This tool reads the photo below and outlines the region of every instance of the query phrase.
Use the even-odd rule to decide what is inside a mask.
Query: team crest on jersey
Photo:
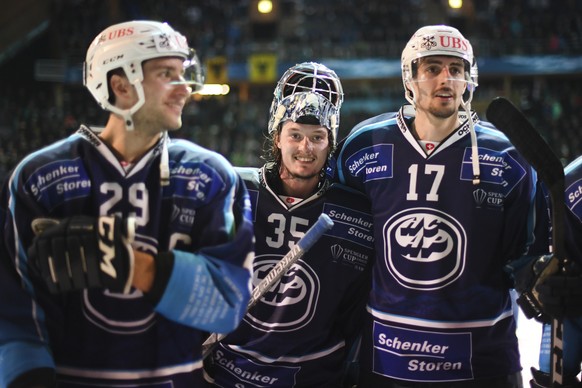
[[[250,311],[244,318],[251,326],[264,331],[287,331],[296,330],[306,325],[312,320],[316,310],[320,287],[320,283],[315,271],[305,262],[300,260],[292,266],[276,285],[269,290],[260,300],[260,305]],[[280,260],[282,256],[278,255],[260,255],[255,258],[253,268],[253,287],[255,287]],[[276,313],[279,306],[287,306],[283,315]]]
[[[465,267],[467,237],[462,225],[448,214],[429,208],[412,208],[400,212],[391,217],[384,225],[383,230],[385,253],[385,265],[394,278],[404,287],[419,290],[433,290],[445,287],[460,277]]]
[[[358,177],[363,177],[364,182],[381,179],[391,178],[393,175],[393,154],[394,144],[375,144],[371,146],[364,148],[349,156],[346,160],[346,164],[351,175]]]

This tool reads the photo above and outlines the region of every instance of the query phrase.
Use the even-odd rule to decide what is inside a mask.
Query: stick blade
[[[488,107],[486,113],[487,119],[506,135],[518,151],[530,164],[537,172],[541,180],[548,186],[552,204],[552,237],[553,251],[560,263],[561,271],[564,267],[564,230],[563,226],[564,214],[564,172],[562,163],[544,139],[518,108],[505,98],[499,97],[493,100]],[[551,385],[557,387],[562,386],[563,378],[563,321],[553,318],[551,325],[552,330],[551,349],[551,368],[550,375]]]
[[[564,179],[563,166],[559,159],[548,144],[519,109],[510,101],[502,97],[496,97],[489,105],[486,112],[487,119],[506,135],[515,147],[532,166],[538,173],[543,181],[550,186]]]

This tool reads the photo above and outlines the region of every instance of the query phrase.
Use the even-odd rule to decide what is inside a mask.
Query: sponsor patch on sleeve
[[[91,182],[84,169],[80,158],[69,160],[62,160],[44,165],[37,169],[27,180],[26,185],[29,189],[32,195],[40,202],[44,203],[48,206],[54,206],[59,203],[64,202],[72,198],[76,198],[89,195],[91,190]]]
[[[503,189],[501,191],[506,195],[526,176],[526,169],[517,162],[512,156],[506,153],[479,147],[478,151],[479,155],[479,163],[481,176],[480,181],[500,185]],[[461,180],[473,180],[471,147],[467,147],[463,156],[461,172]]]
[[[580,179],[574,182],[566,188],[566,204],[573,214],[582,222],[582,179]]]
[[[365,213],[337,205],[326,203],[324,206],[324,212],[329,215],[334,223],[334,227],[326,234],[332,234],[336,237],[350,241],[357,244],[362,245],[367,248],[371,248],[373,245],[372,218],[370,214]]]
[[[393,144],[376,144],[357,151],[346,159],[346,165],[351,175],[355,177],[363,177],[364,182],[373,180],[391,178],[393,175]]]

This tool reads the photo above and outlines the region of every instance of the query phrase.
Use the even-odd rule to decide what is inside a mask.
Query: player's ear
[[[274,135],[274,137],[273,142],[278,149],[281,149],[281,144],[280,140],[281,136],[281,128],[278,129]],[[279,124],[280,126],[281,127],[281,124]]]
[[[412,87],[412,83],[413,84],[410,80],[405,80],[404,85],[406,90],[406,94],[409,94],[410,96],[414,96],[414,91]]]
[[[110,87],[112,92],[115,96],[115,101],[122,103],[124,101],[130,100],[132,95],[135,93],[134,87],[130,83],[128,79],[124,76],[116,74],[112,74],[110,81]]]

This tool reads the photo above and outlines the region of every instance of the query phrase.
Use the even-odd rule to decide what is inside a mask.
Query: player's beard
[[[298,174],[294,173],[285,166],[282,166],[282,169],[284,169],[284,174],[281,175],[286,177],[286,179],[303,180],[310,180],[314,178],[314,177],[318,177],[320,173],[316,172],[308,174]]]
[[[434,116],[442,119],[446,119],[449,118],[457,113],[457,108],[450,106],[452,107],[435,107],[431,106],[428,110],[429,113]]]
[[[143,128],[144,132],[151,134],[154,134],[166,131],[176,131],[182,127],[182,115],[174,116],[171,112],[169,113],[163,108],[152,108],[144,106],[133,115],[136,128]]]
[[[460,104],[457,100],[456,88],[447,87],[441,87],[434,91],[430,92],[419,87],[418,89],[415,89],[414,94],[420,96],[416,99],[416,109],[424,111],[428,115],[441,119],[447,119],[454,115],[456,115]],[[441,94],[450,94],[456,103],[444,103],[438,96]],[[418,84],[425,81],[418,81]]]

